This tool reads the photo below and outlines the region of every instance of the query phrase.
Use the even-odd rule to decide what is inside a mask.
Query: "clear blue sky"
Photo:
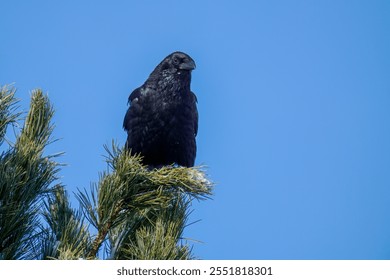
[[[98,181],[98,172],[105,169],[103,144],[109,144],[113,138],[123,145],[126,137],[122,124],[128,96],[133,89],[141,85],[158,63],[171,52],[180,50],[192,55],[198,67],[193,73],[192,88],[197,95],[200,116],[197,164],[207,164],[210,178],[217,183],[213,200],[195,203],[191,221],[203,220],[188,227],[185,236],[205,242],[194,246],[194,253],[204,259],[390,259],[390,1],[84,1],[4,1],[0,2],[0,85],[15,82],[23,109],[28,109],[30,90],[39,87],[48,93],[56,109],[54,137],[62,139],[50,146],[49,152],[66,151],[61,161],[69,165],[62,170],[63,180],[76,205],[72,192],[79,188],[88,188],[91,181]]]

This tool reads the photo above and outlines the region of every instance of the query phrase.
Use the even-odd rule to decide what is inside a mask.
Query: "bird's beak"
[[[179,66],[179,69],[186,70],[192,70],[196,68],[195,62],[193,60],[189,60],[189,61],[181,63]]]

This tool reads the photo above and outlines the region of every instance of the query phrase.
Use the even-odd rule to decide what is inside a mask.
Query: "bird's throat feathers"
[[[149,80],[150,83],[145,86],[151,87],[154,89],[165,90],[169,90],[170,92],[179,94],[182,92],[190,92],[191,75],[191,71],[183,71],[179,70],[173,71],[169,71],[172,69],[167,69],[157,74],[154,72],[150,75]]]

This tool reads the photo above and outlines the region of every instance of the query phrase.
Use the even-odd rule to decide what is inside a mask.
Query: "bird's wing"
[[[191,91],[191,95],[193,99],[192,106],[193,106],[192,110],[193,114],[192,118],[194,121],[194,133],[196,137],[198,130],[198,118],[197,103],[197,99],[196,95],[192,92]]]
[[[127,131],[129,131],[129,125],[128,127],[130,114],[130,109],[129,107],[124,118],[123,124],[123,128]]]
[[[136,88],[129,96],[128,100],[128,104],[131,105],[132,102],[136,101],[136,99],[140,97],[141,93],[141,88],[139,87],[140,88]],[[129,131],[130,127],[129,126],[130,115],[131,107],[129,107],[124,118],[123,124],[123,128],[127,131]]]

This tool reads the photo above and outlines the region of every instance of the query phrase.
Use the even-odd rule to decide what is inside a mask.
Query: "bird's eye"
[[[173,62],[176,66],[179,62],[179,59],[176,57],[173,58]]]

